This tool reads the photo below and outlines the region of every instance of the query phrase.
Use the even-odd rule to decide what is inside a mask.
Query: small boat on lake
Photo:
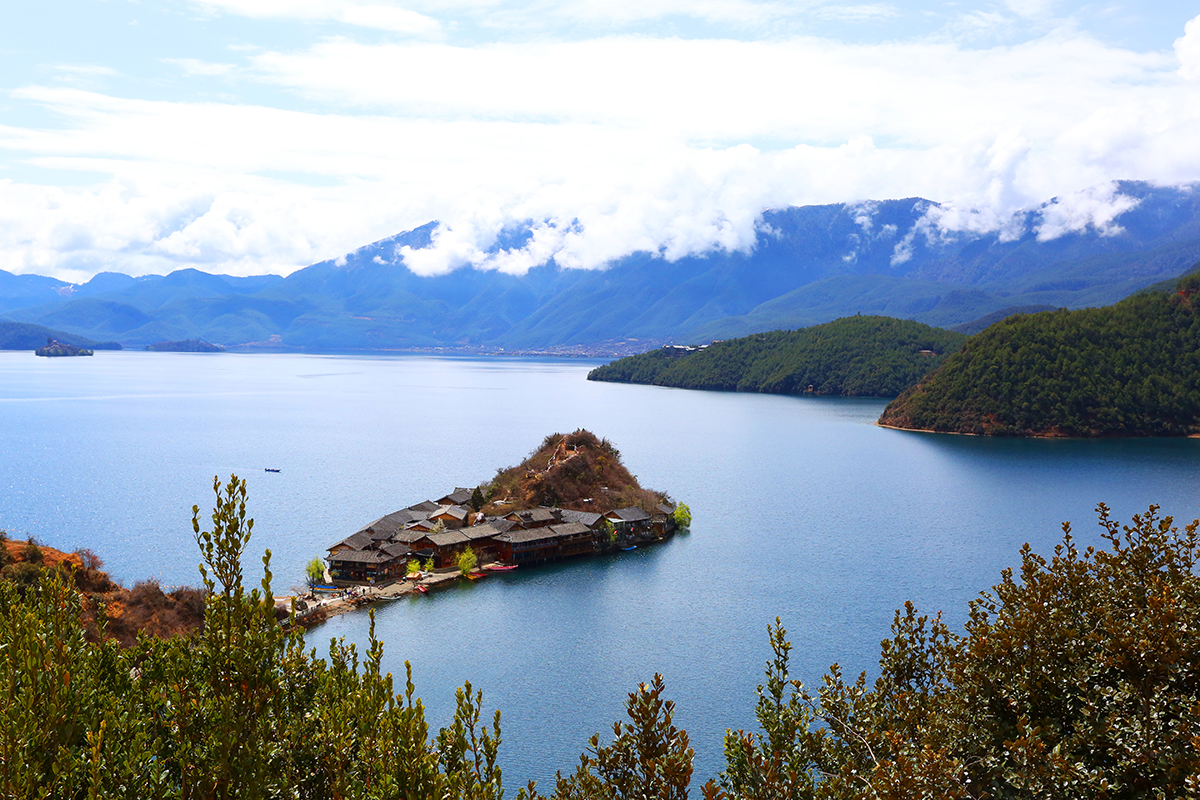
[[[265,472],[278,473],[282,470],[279,469],[273,468],[265,468]]]
[[[490,565],[484,569],[491,572],[502,572],[511,571],[517,569],[517,565]]]
[[[636,545],[631,545],[631,546],[623,548],[621,548],[623,552],[628,552],[633,551],[637,549]]]
[[[422,585],[418,585],[416,588],[418,592],[422,594],[426,594],[428,592],[428,588],[427,587]]]
[[[478,580],[487,576],[487,572],[471,572],[467,574],[468,579],[473,580]]]

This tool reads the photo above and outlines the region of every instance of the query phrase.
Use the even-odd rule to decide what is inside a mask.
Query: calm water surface
[[[792,634],[797,674],[811,684],[836,660],[850,673],[872,670],[895,609],[908,599],[961,625],[968,600],[993,583],[1026,541],[1049,553],[1068,519],[1083,542],[1096,543],[1094,506],[1103,500],[1123,519],[1153,503],[1188,521],[1199,514],[1200,440],[1014,441],[904,433],[874,427],[884,401],[744,395],[587,383],[588,361],[102,353],[92,358],[46,359],[5,351],[0,360],[0,528],[67,549],[90,546],[126,584],[152,575],[169,585],[198,583],[190,507],[211,508],[213,475],[248,477],[256,557],[270,547],[277,591],[300,583],[303,564],[335,541],[396,508],[489,479],[497,468],[519,462],[548,433],[586,427],[614,442],[643,485],[667,491],[693,508],[693,530],[662,546],[624,555],[530,569],[378,609],[378,634],[387,644],[386,666],[399,676],[407,659],[434,726],[448,722],[455,687],[468,679],[503,716],[503,760],[510,786],[572,768],[588,736],[609,729],[630,690],[660,671],[697,752],[697,778],[716,775],[725,728],[753,727],[753,693],[768,655],[765,627],[779,615]],[[333,619],[307,636],[318,647],[332,636],[365,643],[368,617],[361,613]]]

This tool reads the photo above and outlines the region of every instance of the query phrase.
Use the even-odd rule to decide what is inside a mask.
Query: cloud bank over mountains
[[[138,13],[130,32],[150,28],[161,49],[93,54],[95,63],[47,62],[4,89],[8,111],[0,120],[0,269],[80,281],[101,270],[159,274],[186,266],[237,275],[291,271],[435,219],[441,222],[428,249],[397,253],[417,274],[438,274],[467,265],[519,274],[552,258],[562,266],[592,269],[639,250],[670,260],[711,251],[744,251],[754,245],[764,210],[794,205],[923,196],[933,201],[919,235],[934,237],[972,230],[1017,237],[1030,228],[1043,240],[1088,227],[1114,232],[1133,201],[1115,191],[1113,180],[1136,179],[1172,185],[1200,181],[1200,18],[1178,17],[1172,34],[1150,47],[1122,44],[1086,16],[1089,7],[1028,0],[966,6],[922,29],[934,13],[918,3],[846,5],[744,1],[596,3],[579,0],[554,9],[497,0],[428,3],[195,1],[169,4],[174,15],[103,3],[105,14]],[[532,236],[498,249],[506,231],[532,225]],[[1021,212],[1057,197],[1034,216]]]

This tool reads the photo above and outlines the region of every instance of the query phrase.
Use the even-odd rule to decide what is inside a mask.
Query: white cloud
[[[181,69],[187,76],[204,76],[208,77],[228,75],[236,69],[235,65],[227,63],[208,62],[190,58],[163,58],[161,62],[173,65]]]
[[[1005,4],[1009,10],[1020,17],[1029,18],[1040,18],[1050,16],[1056,4],[1056,0],[1006,0]]]
[[[1115,219],[1121,214],[1137,206],[1139,200],[1118,194],[1116,184],[1109,183],[1093,187],[1062,197],[1054,199],[1043,206],[1041,220],[1036,229],[1038,241],[1048,241],[1069,233],[1083,232],[1090,227],[1102,236],[1114,236],[1124,231]]]
[[[1182,77],[1191,80],[1200,79],[1200,16],[1196,16],[1185,25],[1185,35],[1174,41],[1174,50],[1179,62],[1179,71]]]
[[[433,35],[440,32],[442,26],[436,19],[393,3],[360,3],[343,0],[192,0],[193,4],[211,13],[224,13],[262,19],[290,19],[317,22],[327,21],[412,35]]]
[[[335,38],[295,51],[250,50],[237,77],[298,94],[303,112],[246,103],[151,101],[57,87],[26,86],[9,99],[50,111],[54,126],[0,125],[0,149],[34,168],[93,173],[96,185],[59,189],[11,180],[0,183],[0,269],[69,275],[104,269],[159,272],[186,265],[233,273],[286,272],[435,219],[442,221],[432,249],[397,254],[425,275],[467,264],[518,273],[553,256],[563,266],[593,268],[638,249],[673,259],[692,253],[751,248],[762,210],[794,204],[921,196],[943,203],[929,214],[927,236],[986,230],[1020,236],[1013,212],[1058,195],[1037,233],[1046,237],[1086,225],[1112,232],[1122,199],[1078,190],[1125,177],[1171,183],[1200,180],[1200,84],[1190,77],[1200,22],[1192,21],[1172,52],[1137,53],[1065,29],[1013,46],[975,49],[942,40],[853,45],[809,37],[754,42],[618,36],[575,42],[536,40],[517,45],[371,44]],[[503,229],[526,220],[537,221],[531,242],[516,251],[489,253]],[[315,1],[292,10],[267,3],[258,12],[307,19],[346,13],[345,6]],[[221,74],[226,65],[179,58],[170,62],[193,75]],[[251,10],[231,0],[220,8]]]
[[[875,21],[894,18],[900,15],[899,9],[891,3],[871,3],[869,4],[833,4],[820,7],[814,10],[813,15],[821,19],[830,20],[857,21]]]

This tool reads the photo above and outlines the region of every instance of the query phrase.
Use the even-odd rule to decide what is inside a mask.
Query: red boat
[[[466,576],[471,580],[478,580],[487,576],[487,572],[471,572]]]
[[[509,571],[517,569],[517,565],[493,565],[486,567],[486,571],[498,572]]]
[[[418,585],[416,588],[418,592],[424,594],[428,591],[427,587],[422,585]]]

